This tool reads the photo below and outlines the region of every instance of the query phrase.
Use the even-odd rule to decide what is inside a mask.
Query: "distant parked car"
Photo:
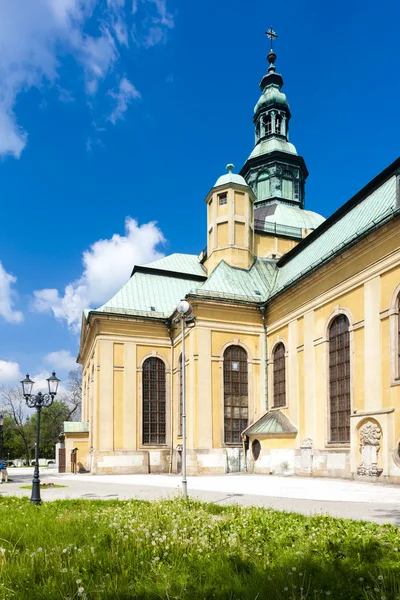
[[[39,467],[42,466],[47,466],[53,464],[55,464],[55,459],[49,459],[39,458]],[[33,466],[35,466],[35,459],[34,459],[30,461],[30,465]]]

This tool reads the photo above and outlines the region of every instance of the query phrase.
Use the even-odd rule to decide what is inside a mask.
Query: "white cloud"
[[[45,356],[45,360],[50,366],[54,370],[60,370],[60,369],[68,371],[77,368],[76,359],[69,351],[65,350],[61,350],[59,351],[51,352]]]
[[[19,363],[15,362],[0,360],[0,385],[6,385],[15,384],[22,379]]]
[[[139,16],[132,15],[131,0],[107,0],[107,5],[101,0],[0,0],[0,156],[10,155],[19,158],[27,143],[28,134],[18,122],[15,112],[15,107],[17,96],[33,87],[40,88],[45,84],[58,85],[60,67],[64,56],[72,56],[85,73],[86,92],[92,96],[98,92],[102,81],[117,68],[119,57],[118,45],[128,46],[128,21],[133,19],[139,21]],[[136,24],[141,30],[142,44],[147,47],[164,40],[164,32],[173,26],[172,18],[166,11],[165,0],[141,0],[141,5],[151,7],[153,17],[149,20],[145,18]],[[70,100],[67,89],[60,96],[61,101]],[[161,29],[161,33],[152,31],[153,27]],[[129,29],[135,31],[135,22]],[[87,33],[89,23],[91,34]]]
[[[16,281],[16,277],[6,272],[1,262],[0,263],[0,316],[6,321],[10,323],[19,323],[23,320],[23,316],[22,312],[13,310],[13,302],[12,298],[13,294],[11,287]]]
[[[135,22],[132,28],[132,37],[136,44],[144,47],[149,48],[157,44],[165,43],[168,35],[168,31],[174,27],[174,21],[173,17],[167,10],[167,0],[132,0],[132,14],[136,15],[145,14],[144,18]]]
[[[165,241],[161,231],[153,221],[139,226],[136,220],[129,217],[125,219],[125,235],[115,234],[109,239],[96,241],[90,248],[83,253],[82,260],[84,269],[80,278],[65,287],[64,294],[60,295],[57,289],[45,289],[34,291],[33,309],[39,312],[52,312],[57,319],[66,321],[70,327],[77,330],[80,324],[83,309],[92,306],[98,307],[112,297],[129,278],[132,269],[135,264],[144,264],[164,256],[157,250],[157,246]]]
[[[128,109],[129,103],[134,99],[139,99],[141,96],[140,92],[138,92],[133,84],[125,77],[120,80],[118,92],[111,91],[110,94],[116,101],[116,105],[114,109],[108,118],[114,125],[118,120],[123,119],[125,114]]]

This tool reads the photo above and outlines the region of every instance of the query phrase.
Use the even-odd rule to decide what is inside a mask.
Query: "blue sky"
[[[164,253],[180,252],[197,253],[206,245],[205,196],[228,162],[233,162],[238,172],[253,147],[252,111],[260,93],[258,84],[266,70],[267,41],[264,32],[271,24],[277,32],[277,71],[282,73],[292,112],[290,138],[306,161],[310,173],[306,189],[306,207],[328,216],[399,155],[400,116],[397,99],[400,91],[398,28],[400,9],[393,1],[373,2],[369,0],[329,3],[290,0],[273,3],[257,0],[202,0],[201,4],[185,0],[34,0],[2,0],[0,7],[0,177],[2,188],[2,212],[0,246],[0,383],[11,383],[28,370],[40,380],[53,368],[64,378],[78,350],[81,307],[101,305],[128,277],[134,263],[145,263]]]

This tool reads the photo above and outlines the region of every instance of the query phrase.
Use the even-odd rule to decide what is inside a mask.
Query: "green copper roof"
[[[245,436],[255,436],[281,434],[294,434],[298,432],[296,428],[286,416],[280,410],[273,410],[268,412],[242,432]]]
[[[315,231],[316,237],[303,240],[296,249],[292,259],[290,254],[283,260],[283,264],[280,268],[276,286],[273,294],[280,292],[288,285],[295,281],[315,267],[328,260],[347,245],[355,242],[376,224],[392,215],[396,209],[396,177],[392,176],[377,189],[345,213],[319,235]]]
[[[206,276],[206,271],[200,262],[197,255],[175,253],[173,254],[162,258],[142,266],[159,270],[172,271],[178,273],[182,273],[202,276]]]
[[[258,302],[265,301],[269,296],[273,288],[276,275],[276,268],[275,263],[261,259],[256,259],[251,268],[247,270],[229,266],[225,261],[221,261],[206,281],[193,292],[195,295],[221,297]]]
[[[248,184],[242,176],[233,172],[234,166],[231,162],[226,167],[228,173],[223,175],[219,177],[213,187],[217,187],[223,185],[228,185],[232,183],[242,185],[247,187]]]
[[[266,108],[270,106],[281,106],[289,109],[289,105],[285,94],[281,91],[277,85],[268,85],[259,99],[254,109],[255,114],[262,108]]]
[[[270,137],[259,141],[253,149],[248,159],[249,160],[253,158],[271,153],[274,151],[278,151],[285,152],[289,154],[297,155],[297,150],[293,144],[283,139],[275,137]]]
[[[136,272],[129,280],[109,301],[94,312],[101,312],[145,316],[160,318],[168,318],[174,311],[178,302],[194,287],[198,285],[198,280],[182,279],[175,277],[153,275],[146,273]]]
[[[302,229],[316,229],[321,223],[325,221],[325,218],[320,214],[281,202],[274,202],[269,204],[255,208],[255,214],[254,216],[257,221],[261,219],[266,223],[274,223],[291,227],[296,227]]]

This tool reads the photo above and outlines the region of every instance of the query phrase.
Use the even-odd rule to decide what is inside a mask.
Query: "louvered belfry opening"
[[[229,346],[224,353],[224,441],[228,444],[241,444],[241,432],[248,427],[248,365],[247,354],[245,350],[239,346]]]
[[[273,358],[273,407],[281,407],[286,405],[286,376],[285,353],[285,348],[283,343],[279,343],[274,349]]]
[[[162,360],[156,357],[152,357],[145,360],[143,367],[143,444],[157,445],[166,443],[166,381],[165,366]]]
[[[346,316],[342,314],[336,317],[331,323],[329,331],[329,379],[330,401],[330,442],[350,442],[350,412],[351,408],[350,395],[350,345],[349,322]]]

